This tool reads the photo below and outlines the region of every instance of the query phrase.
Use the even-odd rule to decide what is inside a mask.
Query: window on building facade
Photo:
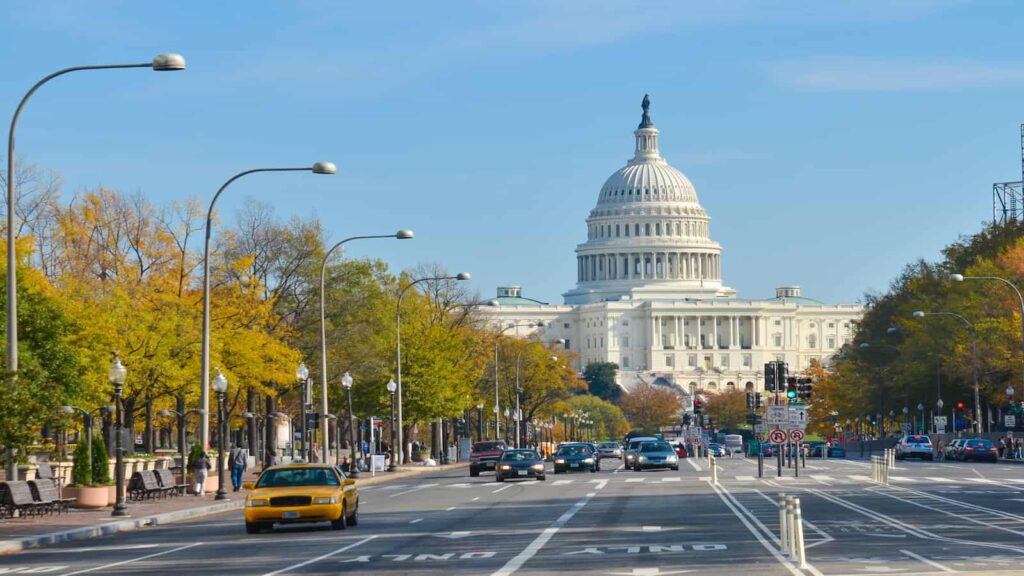
[[[703,368],[706,370],[710,370],[712,368],[713,362],[713,356],[711,355],[705,355],[703,359],[704,364]]]
[[[782,322],[781,319],[776,319],[773,321],[773,325],[777,326],[781,326]]]
[[[827,345],[828,349],[835,349],[836,345],[836,340],[834,336],[829,336],[827,339]]]
[[[818,348],[817,347],[817,339],[816,335],[812,334],[810,335],[809,335],[807,340],[808,342],[808,347],[812,349]]]
[[[697,355],[695,354],[692,354],[688,355],[688,366],[691,367],[696,367],[697,365]]]
[[[591,344],[590,338],[587,338],[586,341],[586,348],[590,350]]]
[[[828,324],[828,328],[833,328],[835,327],[835,323],[833,322],[829,322]]]
[[[620,359],[620,364],[622,368],[626,369],[630,368],[630,360],[628,356],[622,356]]]
[[[748,354],[743,354],[742,357],[742,366],[745,368],[750,368],[752,363],[752,355]]]
[[[730,391],[734,391],[735,389],[735,383],[730,381],[731,382],[727,382],[726,387],[727,390]]]
[[[782,345],[782,335],[780,334],[774,334],[773,337],[773,345],[776,347],[781,347]]]
[[[567,350],[571,349],[571,346],[570,339],[565,339],[564,348]]]
[[[641,224],[637,223],[635,224],[634,225],[634,235],[636,236],[640,236],[640,225]]]
[[[563,329],[568,329],[570,328],[570,324],[568,323],[564,323],[563,327],[565,328]]]
[[[697,383],[695,382],[691,382],[688,384],[688,388],[691,394],[693,394],[697,389]]]
[[[656,223],[655,226],[655,232],[657,236],[661,236],[661,223]]]
[[[721,355],[720,356],[720,367],[724,368],[728,368],[729,366],[729,356],[725,354]]]
[[[600,343],[599,347],[603,348],[604,346],[604,340],[603,336],[601,337],[600,338]]]
[[[630,235],[630,228],[629,224],[625,224],[624,227],[624,236],[629,237]]]
[[[651,227],[649,223],[645,224],[645,236],[651,236]]]
[[[620,324],[623,326],[629,326],[629,322],[628,319],[624,319],[626,318],[622,319]]]
[[[668,367],[673,367],[674,365],[674,355],[670,354],[669,354],[665,356],[665,365]]]
[[[628,348],[629,346],[629,337],[627,336],[622,336],[621,339],[621,346],[624,347]]]

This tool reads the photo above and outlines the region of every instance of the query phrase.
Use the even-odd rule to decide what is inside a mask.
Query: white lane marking
[[[955,483],[956,481],[952,479],[943,477],[925,477],[925,479],[932,482],[941,483]]]
[[[734,478],[738,481],[756,481],[755,477],[751,476],[737,476]]]
[[[856,481],[861,482],[870,482],[871,478],[869,476],[855,475],[850,475],[849,478]]]
[[[203,543],[192,543],[169,550],[164,551],[147,555],[137,558],[131,559],[96,567],[84,569],[67,573],[62,576],[69,576],[91,572],[99,570],[103,570],[136,562],[164,555],[201,545]]]
[[[603,479],[599,480],[592,480],[589,482],[597,484],[596,485],[594,490],[599,490],[604,488],[608,483],[608,479]]]
[[[512,487],[512,485],[510,484],[508,485],[507,485],[492,491],[492,493],[497,493]]]
[[[521,552],[516,556],[508,561],[502,568],[495,572],[490,576],[511,576],[526,562],[542,549],[547,542],[580,510],[596,495],[592,492],[577,502],[540,534]]]
[[[404,484],[393,484],[395,485],[391,485],[378,488],[381,491],[385,491],[398,490],[406,487],[408,485]]]
[[[408,490],[407,490],[393,494],[391,497],[396,497],[417,491],[432,487],[438,486],[438,484],[423,484]]]
[[[686,461],[697,471],[702,471],[701,467],[697,464],[694,458],[686,458]]]
[[[948,573],[956,573],[957,571],[948,567],[926,558],[908,550],[902,550],[901,548],[900,552],[914,559],[932,566]]]
[[[35,549],[32,553],[39,554],[49,554],[56,553],[60,554],[69,553],[112,551],[144,549],[158,548],[162,544],[137,544],[135,545],[112,545],[89,547],[58,549]],[[234,522],[230,525],[237,526],[238,522]]]
[[[645,481],[645,478],[629,478],[625,480],[625,482],[630,483],[641,483]]]
[[[657,532],[662,530],[661,526],[642,526],[641,529],[644,532]]]
[[[814,480],[820,481],[833,482],[835,481],[833,477],[828,475],[815,474],[811,474],[809,477]]]
[[[664,477],[660,480],[662,480],[662,482],[678,482],[682,480],[682,478],[680,477]]]
[[[273,576],[299,568],[307,565],[336,555],[361,545],[377,537],[377,535],[371,535],[359,541],[335,550],[326,554],[306,560],[300,563],[280,569],[276,571],[264,574],[263,576]]]
[[[424,519],[422,518],[417,518],[413,520],[408,523],[413,524],[421,522]]]
[[[456,507],[455,506],[451,506],[446,509],[446,511],[451,511],[456,509]]]
[[[573,480],[558,480],[553,483],[553,485],[562,485],[569,484],[573,482]]]
[[[481,498],[479,497],[475,497],[470,501],[477,501]]]
[[[761,530],[766,534],[773,534],[764,525],[739,502],[734,500],[730,493],[721,485],[709,484],[719,497],[748,530],[774,558],[794,576],[804,576],[803,572],[780,553],[769,539],[765,538]],[[807,569],[812,569],[816,576],[823,576],[808,564]],[[740,512],[737,506],[743,509],[747,516]],[[751,523],[751,520],[759,526],[760,530]]]

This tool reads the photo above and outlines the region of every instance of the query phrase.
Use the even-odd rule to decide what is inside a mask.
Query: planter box
[[[114,493],[114,487],[110,486],[84,487],[70,486],[63,489],[63,497],[77,498],[71,507],[78,508],[93,509],[107,507],[115,502],[109,496]]]

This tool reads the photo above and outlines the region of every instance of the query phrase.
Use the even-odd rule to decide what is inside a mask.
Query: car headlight
[[[313,499],[313,504],[333,504],[338,503],[338,497],[333,496],[331,497],[317,497]]]
[[[639,456],[638,459],[638,461],[642,462],[646,461],[646,457],[644,456]]]
[[[626,457],[627,460],[632,460],[634,457],[635,456],[631,454],[627,454]]]
[[[531,467],[535,470],[542,470],[544,469],[544,465],[540,463],[536,463],[538,464],[535,464]]]
[[[509,465],[501,465],[500,468],[501,470],[505,470],[506,471],[511,470],[511,466]]]
[[[268,499],[250,499],[246,501],[246,507],[261,507],[270,505]]]
[[[556,464],[565,464],[565,460],[563,459],[557,459],[553,462]]]
[[[583,463],[587,464],[591,464],[594,463],[594,459],[592,458],[585,458],[584,460],[583,458]]]
[[[673,455],[670,455],[665,459],[669,462],[673,462],[677,461],[677,456]]]

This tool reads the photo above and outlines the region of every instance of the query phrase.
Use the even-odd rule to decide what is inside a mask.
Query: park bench
[[[33,496],[37,502],[50,502],[52,509],[59,513],[68,511],[70,504],[74,502],[77,498],[65,498],[60,495],[53,483],[50,479],[29,480],[28,483],[32,491]]]
[[[169,492],[172,496],[185,494],[188,487],[188,483],[177,483],[174,473],[168,469],[160,469],[155,471],[157,479],[161,486],[169,490]]]
[[[60,479],[59,479],[54,476],[52,468],[49,462],[37,462],[36,465],[37,468],[36,475],[37,480],[43,479],[51,481],[55,486],[59,486],[61,483]]]
[[[128,488],[128,493],[130,497],[136,500],[142,500],[146,498],[153,498],[160,497],[168,493],[170,489],[161,486],[152,470],[144,470],[133,473]]]
[[[3,510],[3,516],[12,517],[15,512],[25,515],[35,515],[51,511],[53,507],[52,499],[48,501],[41,499],[37,500],[33,495],[32,490],[28,483],[24,481],[7,481],[0,484],[0,506]]]

